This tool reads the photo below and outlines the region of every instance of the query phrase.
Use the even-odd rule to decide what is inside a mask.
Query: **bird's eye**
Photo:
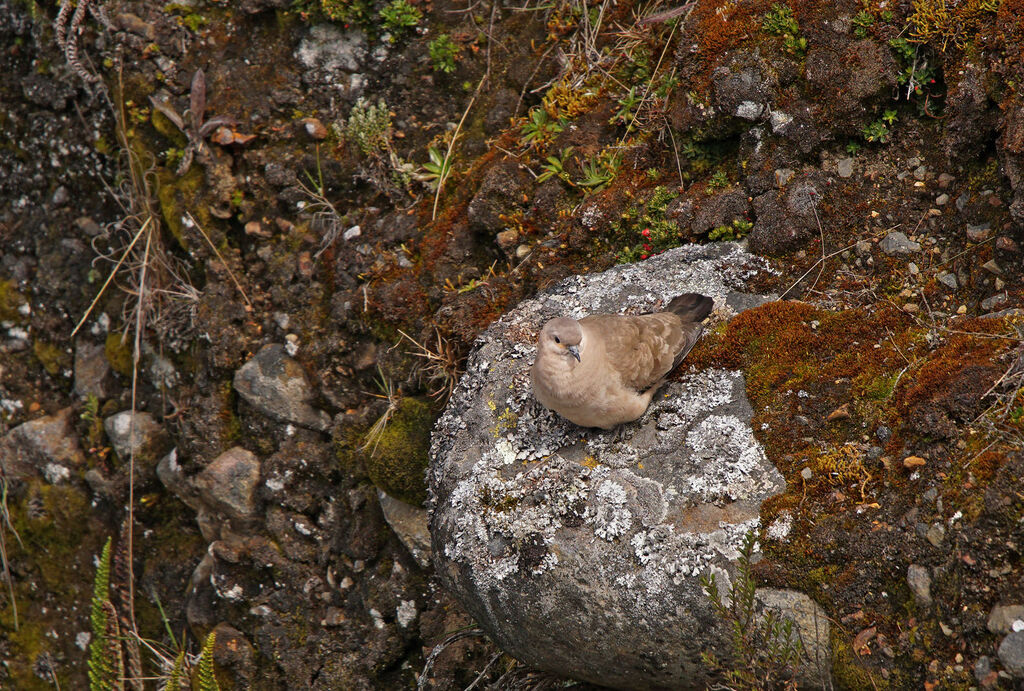
[[[560,344],[561,341],[560,341],[559,337],[555,336],[554,338],[555,342]]]

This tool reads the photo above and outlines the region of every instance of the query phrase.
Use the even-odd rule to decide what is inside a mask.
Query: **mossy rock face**
[[[385,492],[412,505],[420,505],[426,500],[426,487],[425,472],[427,467],[430,436],[434,420],[434,416],[428,403],[416,398],[405,398],[400,401],[396,410],[379,438],[366,452],[366,468],[372,482]]]

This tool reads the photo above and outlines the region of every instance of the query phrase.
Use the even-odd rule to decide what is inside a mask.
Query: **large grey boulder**
[[[720,589],[727,593],[745,533],[758,528],[760,503],[785,489],[785,481],[766,456],[749,426],[752,414],[742,373],[720,369],[686,372],[664,386],[642,419],[610,431],[579,428],[538,405],[531,392],[529,377],[538,329],[549,317],[609,311],[650,312],[683,292],[697,291],[714,297],[719,316],[753,306],[768,299],[744,292],[745,282],[768,267],[732,243],[678,248],[638,264],[620,266],[600,274],[572,278],[512,311],[482,334],[458,388],[433,431],[429,476],[434,564],[443,583],[507,652],[535,667],[616,688],[703,687],[708,678],[700,653],[724,650],[724,630],[699,582],[703,574],[715,573]],[[814,603],[798,592],[766,590],[758,594],[761,604],[795,621],[816,672],[827,676],[827,622]],[[772,529],[772,535],[785,540],[786,529]]]

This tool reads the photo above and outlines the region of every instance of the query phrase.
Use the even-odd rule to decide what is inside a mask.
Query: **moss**
[[[369,477],[376,486],[393,496],[413,505],[421,505],[426,498],[425,472],[427,467],[430,433],[435,419],[429,403],[412,397],[402,399],[393,415],[371,450],[366,453],[365,463]]]
[[[120,374],[127,376],[131,376],[133,367],[133,362],[132,347],[130,341],[126,339],[122,339],[122,334],[114,332],[108,334],[105,343],[105,356],[112,369]]]
[[[199,198],[203,193],[205,179],[200,166],[193,165],[183,176],[176,178],[169,173],[162,174],[159,178],[157,194],[165,224],[181,247],[187,249],[189,245],[183,231],[182,218],[187,210],[194,209],[198,221],[205,228],[209,228],[210,217],[207,204],[201,204]]]
[[[21,323],[25,320],[25,316],[20,311],[23,305],[27,304],[27,300],[19,293],[14,288],[12,281],[0,281],[0,321]]]
[[[33,351],[36,358],[48,373],[52,376],[58,375],[61,371],[61,369],[70,365],[70,359],[68,354],[61,348],[53,344],[37,339],[33,343]]]
[[[892,676],[889,681],[858,663],[857,657],[847,636],[837,627],[832,627],[830,637],[830,641],[832,649],[832,674],[837,688],[850,690],[863,689],[876,689],[881,690],[900,687],[891,685]]]

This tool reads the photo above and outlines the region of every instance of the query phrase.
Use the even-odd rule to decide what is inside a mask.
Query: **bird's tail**
[[[713,298],[696,293],[685,293],[671,300],[667,307],[666,311],[676,314],[684,322],[701,322],[709,315],[714,304]]]

